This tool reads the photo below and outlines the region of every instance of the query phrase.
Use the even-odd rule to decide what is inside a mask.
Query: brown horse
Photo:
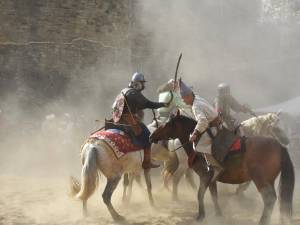
[[[229,157],[224,161],[224,171],[218,179],[221,183],[238,184],[253,180],[262,197],[264,204],[264,209],[259,224],[264,225],[269,224],[274,205],[277,197],[274,186],[275,179],[281,171],[279,197],[280,195],[280,204],[281,220],[284,225],[289,224],[292,214],[292,204],[295,179],[294,174],[294,168],[291,160],[286,148],[280,145],[275,139],[257,136],[247,138],[245,142],[245,151],[241,152],[239,162],[237,163]],[[198,192],[198,198],[199,208],[197,220],[203,220],[205,216],[204,203],[203,198],[208,186],[211,192],[217,215],[221,215],[221,211],[219,205],[217,197],[217,188],[216,183],[210,183],[213,173],[212,169],[208,171],[205,159],[200,152],[195,154],[192,145],[189,141],[189,136],[195,128],[196,121],[187,117],[178,114],[170,118],[168,122],[157,129],[150,137],[150,142],[155,142],[163,140],[179,138],[184,147],[189,159],[193,159],[191,166],[194,171],[200,176],[200,186]],[[227,129],[223,127],[222,129]]]

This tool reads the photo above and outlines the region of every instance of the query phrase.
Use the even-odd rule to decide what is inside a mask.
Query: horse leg
[[[213,201],[217,217],[218,216],[222,216],[222,212],[218,201],[218,197],[217,184],[218,183],[214,182],[209,185],[209,189],[211,194],[212,200]]]
[[[240,195],[243,194],[244,191],[249,187],[251,182],[250,181],[245,183],[239,184],[239,185],[237,189],[236,190],[236,195]]]
[[[178,168],[174,174],[173,177],[173,185],[172,194],[172,198],[174,201],[178,201],[178,185],[184,173],[184,169],[180,168]]]
[[[141,175],[139,173],[135,175],[134,178],[138,184],[140,188],[144,189],[143,188],[143,187],[141,179]]]
[[[197,190],[197,187],[195,183],[192,170],[188,168],[187,170],[186,168],[185,175],[186,179],[188,183],[189,183],[193,190]]]
[[[270,222],[271,215],[277,198],[274,186],[274,184],[270,184],[264,187],[259,190],[262,197],[264,203],[264,207],[262,215],[260,219],[259,225],[268,225]]]
[[[102,195],[103,200],[107,207],[112,217],[115,221],[120,221],[125,219],[125,218],[117,213],[114,208],[111,202],[111,197],[119,182],[121,178],[121,176],[118,177],[107,179],[107,183],[104,191]]]
[[[129,174],[127,173],[126,172],[123,176],[123,193],[122,200],[123,202],[127,202],[128,198],[127,194],[127,190],[129,185]]]
[[[144,171],[144,175],[147,187],[147,190],[148,196],[151,206],[154,206],[154,202],[152,194],[152,186],[151,182],[150,169],[145,169]]]
[[[136,176],[133,172],[131,175],[130,173],[129,180],[128,193],[127,197],[128,203],[130,201],[132,194],[133,184],[133,180],[134,180]]]
[[[198,202],[199,206],[198,211],[198,215],[196,219],[199,221],[202,221],[205,217],[204,199],[204,196],[209,184],[210,180],[211,180],[211,176],[202,176],[204,177],[200,177],[200,185],[198,191]]]
[[[86,217],[88,216],[87,205],[87,200],[83,200],[82,204],[83,203],[82,207],[83,205],[83,216]]]

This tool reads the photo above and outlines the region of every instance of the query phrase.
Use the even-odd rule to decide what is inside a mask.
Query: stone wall
[[[99,95],[108,90],[103,90],[101,81],[106,79],[106,71],[115,71],[116,76],[112,80],[119,79],[116,71],[125,72],[130,68],[129,20],[129,0],[63,0],[45,0],[41,1],[29,0],[1,0],[0,5],[0,98],[0,108],[8,108],[3,103],[5,99],[14,97],[14,102],[20,105],[23,110],[31,112],[35,110],[31,107],[40,108],[47,102],[63,97],[67,101],[78,101],[85,96],[93,95],[96,88]],[[99,81],[98,85],[83,81],[85,80]],[[77,91],[70,88],[70,84],[77,87]]]

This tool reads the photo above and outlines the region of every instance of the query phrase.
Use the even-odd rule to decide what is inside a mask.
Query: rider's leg
[[[153,164],[151,161],[151,143],[149,142],[150,132],[146,126],[142,123],[139,124],[142,130],[141,134],[138,136],[137,137],[137,138],[141,144],[141,145],[144,150],[144,160],[142,164],[142,166],[145,170],[148,169],[155,168],[159,167],[159,165]]]
[[[151,161],[151,148],[145,148],[144,151],[144,160],[142,164],[143,169],[147,169],[156,168],[160,166],[161,165],[153,164]]]

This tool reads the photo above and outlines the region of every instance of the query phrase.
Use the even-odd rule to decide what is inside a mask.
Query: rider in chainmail
[[[137,143],[144,151],[144,160],[142,165],[144,169],[155,168],[159,166],[151,162],[151,145],[149,141],[150,132],[143,122],[141,120],[141,111],[145,109],[157,109],[163,107],[168,107],[170,103],[160,102],[153,102],[147,99],[142,93],[145,87],[145,82],[144,75],[140,73],[135,73],[132,77],[131,81],[128,88],[123,89],[116,99],[113,105],[113,116],[115,124],[123,124],[119,125],[119,129],[123,130],[131,136],[133,136],[133,142],[137,142]]]
[[[218,85],[218,93],[217,97],[215,101],[215,105],[218,112],[221,116],[222,119],[225,123],[229,129],[234,130],[236,125],[235,123],[235,119],[231,116],[231,110],[232,110],[236,112],[240,112],[253,114],[253,113],[249,107],[245,105],[241,105],[231,94],[230,91],[230,87],[227,83],[222,83]]]

